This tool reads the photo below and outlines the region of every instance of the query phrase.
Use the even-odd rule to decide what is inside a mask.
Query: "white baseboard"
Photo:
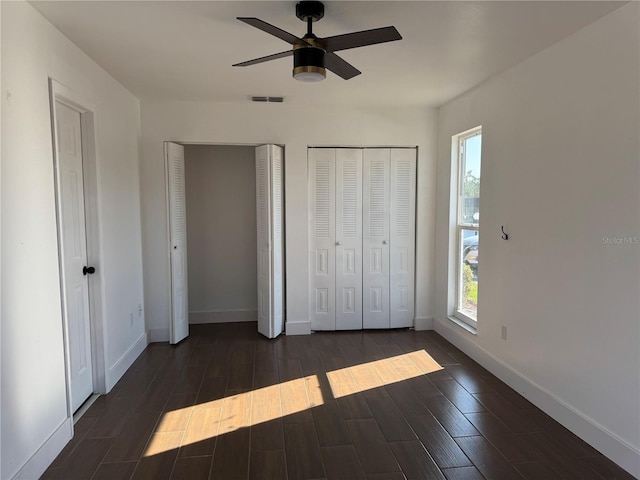
[[[149,343],[162,342],[169,342],[169,328],[162,328],[160,329],[150,329],[148,332],[148,339]]]
[[[468,355],[535,405],[597,450],[634,476],[640,479],[640,451],[602,426],[527,377],[473,342],[449,320],[436,319],[434,327],[436,331],[451,343]]]
[[[108,369],[106,383],[107,391],[108,393],[124,374],[143,351],[149,343],[147,333],[143,333],[123,355],[117,360],[113,366]]]
[[[17,473],[12,477],[12,480],[31,480],[40,478],[62,450],[72,438],[73,432],[73,418],[66,418],[63,422],[44,443],[29,459]]]
[[[414,321],[414,330],[418,331],[425,330],[434,330],[434,317],[416,317]]]
[[[189,324],[227,323],[244,322],[257,322],[257,310],[249,310],[239,309],[237,310],[224,310],[195,312],[189,312]]]
[[[288,321],[285,325],[286,333],[287,336],[292,335],[307,335],[311,334],[311,324],[309,321],[299,322],[292,322]]]

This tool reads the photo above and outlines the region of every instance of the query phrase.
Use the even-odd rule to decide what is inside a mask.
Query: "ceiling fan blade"
[[[282,52],[262,57],[247,61],[232,65],[232,66],[237,67],[241,67],[253,65],[273,60],[290,56],[293,54],[293,50],[288,50],[283,52]]]
[[[374,29],[335,36],[319,39],[320,43],[324,46],[327,52],[332,52],[393,41],[400,40],[403,38],[394,26]]]
[[[237,19],[252,26],[283,40],[289,44],[293,45],[301,43],[305,44],[306,42],[292,34],[261,20],[257,18],[251,17],[237,17]]]
[[[326,52],[324,59],[325,67],[337,75],[346,80],[347,80],[361,74],[361,72],[350,64],[335,54],[336,53]]]

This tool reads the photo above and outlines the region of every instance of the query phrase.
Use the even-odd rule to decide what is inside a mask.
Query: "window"
[[[482,133],[479,127],[454,137],[453,146],[457,145],[457,154],[454,158],[457,163],[457,183],[458,189],[456,211],[456,250],[455,254],[456,262],[456,288],[455,317],[474,327],[477,327],[477,311],[479,276],[479,259],[478,255],[479,241],[481,153]]]

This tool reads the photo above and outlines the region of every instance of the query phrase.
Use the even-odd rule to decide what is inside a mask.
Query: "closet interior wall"
[[[255,146],[185,145],[185,160],[189,305],[189,320],[190,324],[250,321],[257,321],[257,255]]]

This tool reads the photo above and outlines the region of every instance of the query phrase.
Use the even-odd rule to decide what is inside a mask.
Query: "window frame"
[[[457,188],[455,199],[455,256],[455,286],[453,316],[458,320],[477,330],[477,313],[475,318],[468,315],[461,309],[462,302],[463,282],[463,244],[464,240],[463,233],[464,230],[473,230],[479,236],[480,229],[479,218],[477,224],[467,223],[463,222],[464,196],[464,177],[466,173],[466,151],[464,147],[465,142],[469,139],[478,136],[482,136],[482,126],[478,126],[454,136],[452,144],[457,150],[454,157],[457,169],[455,169],[457,176],[456,182]],[[480,162],[482,162],[482,149],[481,154]]]

